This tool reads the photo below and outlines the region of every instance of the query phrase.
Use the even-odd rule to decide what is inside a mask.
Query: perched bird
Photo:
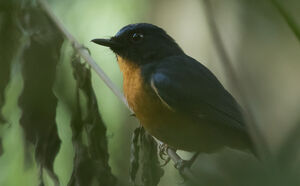
[[[123,75],[123,87],[124,93],[129,105],[144,128],[151,134],[169,146],[178,149],[189,151],[204,152],[208,153],[213,152],[223,147],[228,147],[243,150],[247,149],[252,150],[252,146],[249,135],[247,134],[246,129],[241,112],[241,108],[231,94],[225,89],[212,72],[199,62],[186,54],[173,39],[161,28],[152,24],[142,23],[126,25],[114,36],[109,39],[94,39],[93,42],[108,47],[116,54],[118,63]]]

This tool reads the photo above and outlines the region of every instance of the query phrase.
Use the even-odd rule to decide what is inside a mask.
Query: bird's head
[[[174,39],[167,34],[163,29],[157,26],[151,24],[145,23],[139,23],[137,24],[131,24],[124,27],[114,36],[109,39],[93,39],[92,42],[108,47],[115,53],[119,56],[125,59],[133,62],[139,64],[143,64],[147,63],[170,56],[183,54],[182,50],[174,40]]]

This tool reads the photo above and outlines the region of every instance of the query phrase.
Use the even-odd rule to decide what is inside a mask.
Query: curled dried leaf
[[[23,28],[26,33],[30,33],[29,38],[29,42],[23,52],[22,57],[22,63],[23,89],[20,97],[19,98],[19,106],[22,111],[22,115],[20,119],[20,123],[23,128],[26,144],[32,144],[35,148],[35,156],[36,160],[41,166],[41,171],[45,168],[53,179],[56,185],[58,185],[58,178],[54,172],[53,167],[54,160],[59,150],[61,142],[59,138],[55,119],[56,113],[57,99],[52,90],[55,79],[56,69],[56,65],[59,59],[61,46],[63,42],[63,37],[47,16],[39,8],[30,6],[31,7],[26,7],[22,13],[27,16],[20,18],[22,23]],[[41,179],[41,185],[43,184],[42,177]]]
[[[139,127],[134,130],[132,138],[131,150],[130,165],[130,182],[135,185],[137,173],[139,168],[139,153],[140,149],[139,144],[139,138],[141,130],[144,130],[140,127]]]
[[[91,72],[89,68],[87,68],[85,64],[80,62],[80,57],[74,54],[72,63],[73,69],[73,74],[77,84],[76,93],[76,105],[73,111],[71,124],[73,135],[72,139],[75,152],[73,172],[70,180],[68,184],[70,186],[80,186],[91,185],[104,186],[109,185],[114,186],[117,182],[115,176],[111,173],[111,169],[108,163],[109,158],[108,151],[106,133],[106,128],[99,112],[96,97],[92,87],[91,78]],[[84,143],[83,136],[87,136],[87,143]],[[84,97],[84,99],[80,99],[80,95]]]

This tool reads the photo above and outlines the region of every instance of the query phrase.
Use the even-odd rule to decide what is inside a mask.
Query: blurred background
[[[240,80],[243,84],[259,127],[271,148],[272,152],[276,153],[281,145],[300,120],[300,88],[299,84],[300,74],[300,43],[277,10],[268,0],[230,0],[224,1],[212,0],[213,10],[217,24],[228,53]],[[91,39],[113,36],[120,28],[131,23],[145,22],[157,25],[166,30],[178,43],[186,53],[199,61],[209,68],[232,94],[237,95],[230,86],[223,69],[212,39],[205,14],[202,0],[57,0],[48,0],[49,4],[55,14],[80,43],[89,48],[93,57],[118,87],[122,90],[122,77],[116,62],[115,55],[107,48],[96,45],[90,42]],[[0,158],[0,186],[31,186],[38,184],[37,166],[31,166],[26,168],[22,132],[19,122],[21,112],[17,104],[19,95],[22,90],[22,77],[20,73],[20,65],[13,61],[10,81],[5,90],[5,103],[2,112],[7,120],[8,125],[1,125],[0,135],[2,139],[4,152]],[[108,145],[110,157],[109,163],[113,173],[123,185],[129,185],[129,178],[130,148],[132,132],[139,124],[135,117],[130,117],[130,113],[120,100],[111,92],[97,75],[93,72],[92,81],[98,101],[99,109],[107,128]],[[58,66],[54,90],[58,100],[56,119],[59,136],[62,142],[59,152],[54,163],[54,169],[57,174],[62,185],[67,185],[72,172],[74,151],[72,144],[69,112],[66,109],[65,97],[72,97],[75,85],[72,81],[72,70],[70,64],[70,58],[72,51],[69,43],[64,43],[61,50],[62,54]],[[158,186],[177,185],[183,185],[184,181],[170,162],[165,168],[165,173]],[[296,0],[279,1],[294,19],[300,26],[300,1]],[[224,176],[214,161],[215,156],[204,155],[202,159],[203,163],[202,171],[215,172]],[[45,175],[46,185],[53,185],[52,180]]]

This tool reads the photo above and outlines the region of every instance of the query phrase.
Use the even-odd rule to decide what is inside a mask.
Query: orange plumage
[[[203,65],[194,59],[185,54],[176,42],[163,29],[151,24],[143,23],[128,25],[121,29],[116,35],[109,39],[94,39],[93,42],[104,46],[108,46],[117,56],[118,63],[123,75],[123,79],[124,93],[129,105],[132,109],[142,125],[148,132],[168,145],[175,148],[189,151],[208,152],[212,152],[226,146],[237,149],[249,149],[253,151],[253,147],[244,122],[241,112],[241,108],[230,93],[226,90],[214,75]]]
[[[247,144],[243,144],[244,140],[238,139],[244,137],[233,134],[236,138],[233,142],[231,138],[226,137],[230,131],[226,131],[226,127],[222,128],[216,128],[212,125],[204,121],[195,120],[187,115],[173,110],[163,102],[155,92],[152,87],[145,82],[142,76],[140,67],[131,61],[126,60],[119,56],[117,56],[118,63],[123,75],[123,90],[129,105],[142,125],[147,131],[160,140],[166,142],[173,148],[191,151],[198,151],[202,149],[206,152],[213,151],[220,146],[216,144],[221,144],[227,141],[234,147],[239,147],[239,148]],[[221,143],[217,142],[219,140],[226,140]],[[199,140],[199,136],[203,140]],[[213,141],[217,143],[210,143]]]

